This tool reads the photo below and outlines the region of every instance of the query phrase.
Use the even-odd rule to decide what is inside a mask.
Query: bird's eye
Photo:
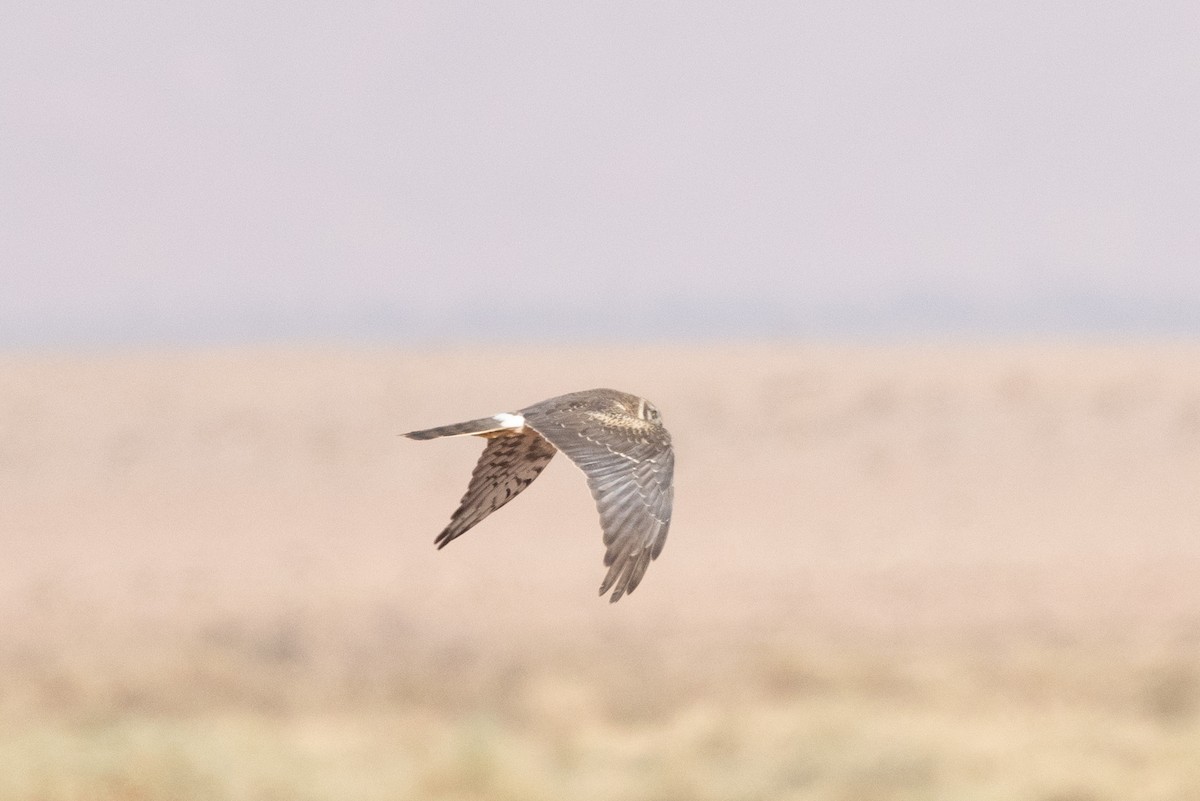
[[[645,407],[645,419],[652,422],[657,422],[659,419],[659,414],[657,409],[651,404],[647,403]]]

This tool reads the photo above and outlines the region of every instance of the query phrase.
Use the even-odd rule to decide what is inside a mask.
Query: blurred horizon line
[[[261,303],[238,303],[192,308],[183,313],[153,308],[134,309],[125,314],[88,317],[85,311],[63,309],[55,318],[33,313],[0,321],[0,348],[7,350],[108,349],[125,347],[311,343],[449,345],[495,339],[568,344],[645,342],[670,343],[804,339],[883,342],[937,338],[989,341],[1074,338],[1091,339],[1200,339],[1200,309],[1183,299],[1134,299],[1098,293],[1059,293],[1031,299],[981,301],[944,293],[915,292],[878,302],[799,302],[762,298],[732,298],[721,301],[682,297],[634,300],[616,305],[599,300],[566,306],[529,299],[526,303],[475,304],[439,310],[397,307],[393,302],[359,303],[348,308],[280,306],[264,310]]]

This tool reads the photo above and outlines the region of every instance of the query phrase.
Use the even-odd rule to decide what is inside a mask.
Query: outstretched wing
[[[638,586],[651,560],[657,558],[667,538],[672,508],[674,455],[669,434],[660,424],[577,408],[540,408],[540,404],[523,411],[526,423],[568,456],[585,474],[600,515],[606,549],[605,564],[609,569],[600,587],[601,596],[612,588],[610,600],[614,602]]]
[[[534,431],[524,428],[491,437],[473,471],[469,486],[449,524],[434,541],[439,549],[474,526],[491,513],[504,505],[532,483],[553,457],[556,448]]]

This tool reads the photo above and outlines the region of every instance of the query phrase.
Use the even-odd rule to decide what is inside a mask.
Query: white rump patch
[[[501,413],[493,416],[498,421],[503,428],[516,429],[522,428],[525,424],[525,420],[523,416],[506,413]]]

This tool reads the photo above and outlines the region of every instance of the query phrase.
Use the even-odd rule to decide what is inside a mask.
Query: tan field
[[[1200,798],[1200,344],[1130,346],[768,346],[437,350],[300,348],[0,356],[0,801],[280,800],[733,801],[1193,801]],[[596,595],[603,572],[599,525],[582,477],[561,455],[522,497],[440,552],[431,543],[458,501],[482,443],[473,438],[413,443],[397,433],[504,411],[591,385],[643,393],[658,405],[677,442],[676,509],[668,545],[635,593],[613,606]]]

